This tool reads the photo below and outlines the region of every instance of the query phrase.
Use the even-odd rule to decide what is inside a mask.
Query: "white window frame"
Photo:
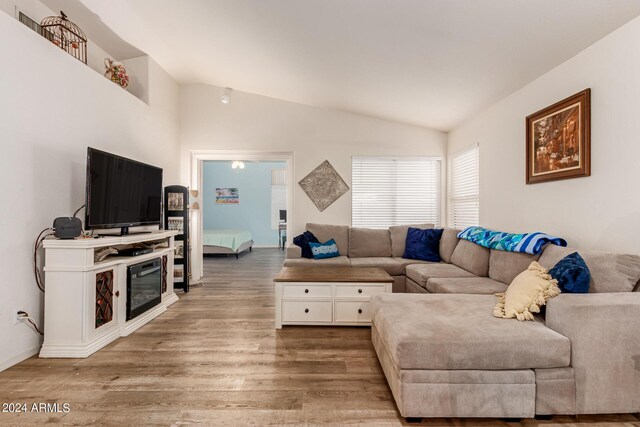
[[[437,156],[353,156],[351,164],[352,182],[351,225],[354,227],[379,228],[386,228],[389,226],[422,223],[433,223],[437,226],[443,223],[442,214],[443,193],[442,172],[442,158]],[[389,224],[385,223],[372,224],[371,221],[362,221],[355,217],[356,213],[355,204],[360,202],[357,199],[359,190],[354,173],[355,162],[360,160],[397,162],[408,161],[426,161],[437,162],[436,178],[434,183],[434,187],[437,197],[435,209],[431,208],[431,215],[435,214],[435,218],[404,218],[396,212],[393,215]],[[394,203],[394,207],[398,206],[397,199]],[[361,219],[366,215],[360,215]]]
[[[469,226],[479,225],[480,217],[480,182],[479,178],[480,162],[480,147],[479,143],[475,143],[450,155],[448,161],[447,197],[448,213],[448,226],[456,228],[465,228]],[[456,196],[454,187],[455,183],[454,175],[455,171],[454,164],[457,160],[466,157],[466,160],[472,162],[475,155],[475,177],[467,176],[464,178],[467,186],[473,186],[475,181],[475,192],[462,196]],[[463,207],[467,212],[463,214],[455,212],[462,202],[467,204]],[[475,213],[471,210],[475,207]]]

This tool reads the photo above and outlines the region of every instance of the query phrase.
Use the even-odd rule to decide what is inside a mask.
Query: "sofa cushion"
[[[569,339],[546,327],[541,321],[525,322],[508,321],[493,317],[492,310],[496,299],[493,295],[434,294],[379,294],[372,297],[370,304],[373,324],[377,330],[396,367],[401,369],[490,370],[550,368],[570,366],[570,344]]]
[[[350,258],[369,257],[391,257],[391,246],[389,229],[350,228],[349,231],[349,246],[348,255]]]
[[[505,284],[509,285],[517,275],[526,270],[531,263],[531,262],[539,260],[540,255],[535,255],[517,252],[513,252],[490,249],[489,268],[489,277]]]
[[[345,256],[341,256],[337,257],[316,260],[314,259],[299,258],[295,259],[285,259],[283,266],[286,267],[302,267],[306,266],[321,267],[337,267],[335,266],[347,267],[351,266],[350,260]]]
[[[393,226],[389,227],[390,237],[391,241],[392,257],[402,257],[404,254],[408,229],[409,228],[430,229],[434,228],[434,224],[428,224],[426,223],[424,224],[403,225],[397,226]]]
[[[497,281],[489,278],[479,277],[473,278],[432,278],[427,281],[426,288],[430,293],[444,293],[467,294],[492,294],[506,291],[508,286],[503,283]]]
[[[431,263],[427,264],[415,264],[405,267],[406,275],[415,282],[424,288],[426,288],[426,282],[431,278],[462,278],[466,277],[470,278],[475,276],[467,271],[452,264],[442,263]]]
[[[312,233],[320,242],[325,242],[333,238],[338,246],[338,250],[340,254],[345,256],[348,254],[349,244],[349,226],[332,225],[308,223],[305,228]]]
[[[450,263],[452,255],[460,239],[456,236],[461,230],[453,228],[445,227],[440,242],[440,256],[443,261]]]
[[[451,262],[455,265],[464,269],[472,273],[477,276],[486,277],[488,276],[489,266],[490,250],[486,248],[466,240],[460,240],[457,245],[451,257]]]
[[[368,257],[364,258],[351,258],[350,261],[352,267],[376,267],[383,268],[389,275],[396,276],[404,274],[404,265],[400,262],[389,257]]]
[[[440,262],[441,260],[439,253],[439,243],[444,229],[427,229],[409,228],[407,236],[404,258],[421,260],[435,262]]]
[[[403,273],[401,274],[406,274],[405,270],[407,266],[417,264],[435,264],[432,262],[428,261],[416,260],[408,259],[400,257],[394,257],[393,259],[401,263],[403,269]]]
[[[636,255],[602,252],[577,250],[573,248],[561,247],[554,245],[547,245],[539,259],[539,263],[547,269],[553,268],[561,259],[574,252],[578,252],[586,263],[591,275],[590,288],[589,292],[598,293],[621,292],[628,292],[632,291],[640,279],[640,256]]]

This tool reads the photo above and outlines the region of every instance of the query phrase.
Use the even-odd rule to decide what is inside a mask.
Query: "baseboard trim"
[[[0,372],[1,372],[29,358],[35,355],[37,355],[40,349],[40,346],[36,346],[26,351],[12,357],[6,360],[0,362]]]
[[[60,343],[50,344],[45,341],[39,354],[39,358],[86,358],[97,351],[120,337],[120,330],[116,324],[111,325],[107,325],[102,326],[110,328],[100,332],[102,335],[98,338],[88,343]]]

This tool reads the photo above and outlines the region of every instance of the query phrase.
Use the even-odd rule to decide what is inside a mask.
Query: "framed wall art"
[[[590,176],[590,89],[586,89],[574,95],[531,115],[526,118],[526,183],[531,184],[556,180]]]
[[[216,188],[215,203],[218,204],[239,204],[239,192],[238,188]]]

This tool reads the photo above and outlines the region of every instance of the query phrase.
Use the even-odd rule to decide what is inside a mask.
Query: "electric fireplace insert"
[[[161,258],[156,259],[132,265],[127,268],[127,290],[126,319],[129,320],[133,319],[161,302],[162,294],[162,265]]]

